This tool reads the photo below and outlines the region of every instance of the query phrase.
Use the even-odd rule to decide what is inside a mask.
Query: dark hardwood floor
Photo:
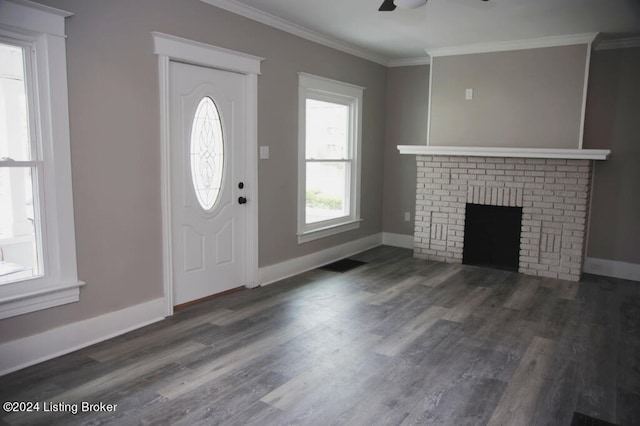
[[[452,425],[570,425],[575,411],[620,425],[640,425],[640,283],[586,275],[580,283],[530,277],[504,271],[415,260],[409,250],[381,246],[353,258],[369,263],[345,273],[314,270],[261,289],[245,290],[185,308],[171,318],[136,331],[0,378],[1,401],[23,401],[118,404],[113,413],[63,413],[1,414],[4,424],[97,424],[350,425],[403,425],[407,424]]]

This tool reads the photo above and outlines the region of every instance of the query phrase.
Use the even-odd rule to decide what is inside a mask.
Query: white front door
[[[241,286],[246,285],[245,264],[245,193],[244,188],[246,139],[244,121],[246,112],[245,97],[246,83],[243,75],[199,66],[170,62],[170,111],[171,205],[173,292],[173,304],[178,305]]]

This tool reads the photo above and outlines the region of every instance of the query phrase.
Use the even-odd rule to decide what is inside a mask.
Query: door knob
[[[247,203],[247,199],[244,197],[240,196],[238,199],[238,203],[241,204],[245,204]]]

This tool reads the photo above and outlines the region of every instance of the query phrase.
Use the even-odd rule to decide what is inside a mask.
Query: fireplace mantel
[[[438,146],[414,145],[398,145],[398,149],[401,154],[444,156],[498,157],[522,158],[574,159],[599,160],[606,160],[612,151],[604,149],[563,149],[541,148],[509,148],[487,147],[460,147]]]

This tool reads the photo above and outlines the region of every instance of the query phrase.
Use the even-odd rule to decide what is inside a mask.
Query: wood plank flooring
[[[383,246],[353,257],[367,264],[345,273],[314,270],[264,288],[245,290],[187,307],[173,317],[119,337],[0,378],[1,401],[23,401],[118,404],[114,413],[73,413],[67,412],[1,413],[0,424],[227,425],[569,425],[575,411],[620,425],[640,425],[640,283],[587,275],[579,284],[469,266],[445,264],[412,259],[411,251]]]

